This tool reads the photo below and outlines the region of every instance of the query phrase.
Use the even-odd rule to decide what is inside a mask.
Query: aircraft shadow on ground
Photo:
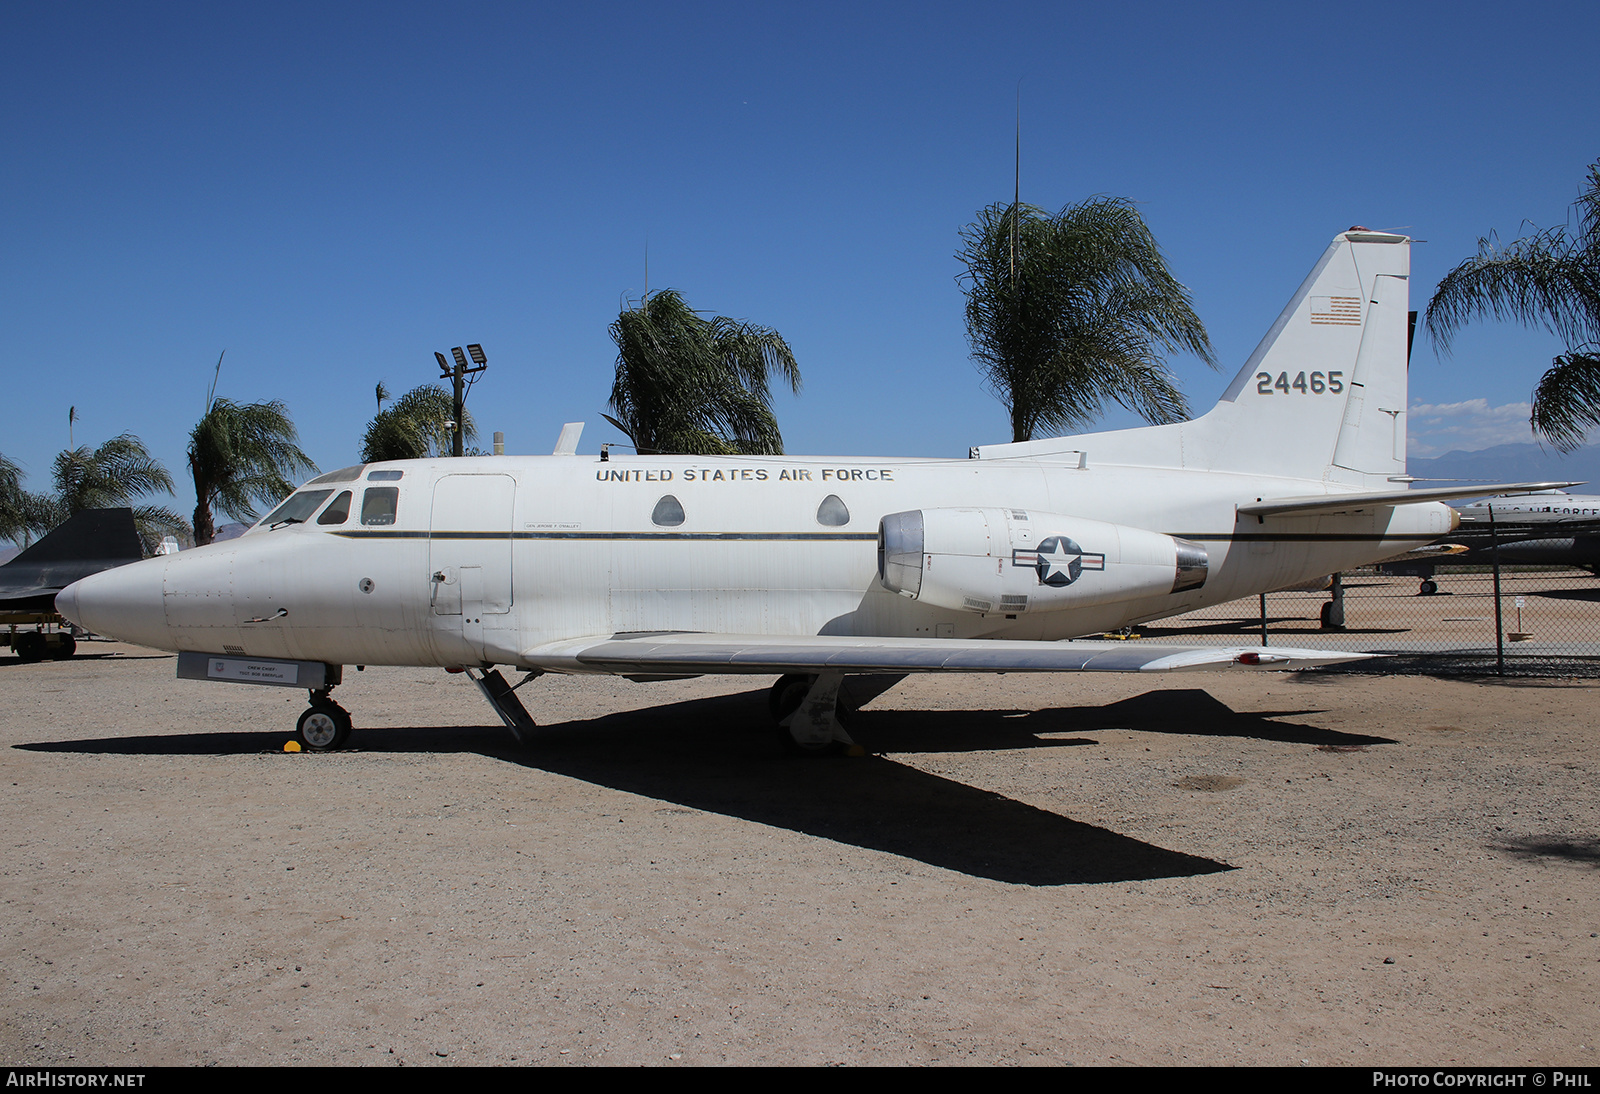
[[[1530,836],[1505,841],[1492,846],[1501,852],[1529,860],[1537,860],[1555,858],[1600,868],[1600,838],[1573,838],[1550,836]]]
[[[1279,719],[1321,712],[1311,709],[1237,713],[1202,689],[1157,690],[1111,704],[1012,712],[946,712],[869,711],[862,716],[872,719],[865,729],[875,750],[927,752],[994,750],[1003,747],[1035,747],[1094,742],[1039,738],[1038,734],[1116,729],[1190,736],[1227,736],[1294,744],[1352,746],[1396,743],[1390,738],[1326,729]]]
[[[1559,589],[1535,591],[1528,594],[1542,598],[1583,602],[1588,603],[1600,603],[1600,588],[1582,588],[1580,589]]]
[[[639,795],[897,855],[978,877],[1035,886],[1116,882],[1203,875],[1233,868],[1224,863],[1167,849],[879,756],[867,759],[787,757],[776,746],[763,689],[735,695],[701,699],[541,728],[535,741],[517,748],[502,727],[413,727],[356,733],[352,745],[366,752],[473,752]],[[1110,705],[1029,712],[865,711],[852,723],[858,737],[872,752],[965,752],[1095,745],[1090,737],[1040,738],[1038,734],[1123,728],[1175,733],[1240,736],[1303,744],[1369,744],[1385,739],[1333,732],[1274,719],[1293,712],[1235,713],[1202,690],[1150,693]],[[238,755],[280,751],[287,733],[222,731],[33,743],[15,746],[29,751],[135,755]]]
[[[45,664],[68,664],[76,662],[117,661],[126,661],[160,659],[171,659],[172,655],[161,653],[148,655],[104,652],[85,652],[81,649],[64,662],[48,657],[38,661],[25,661],[19,657],[0,655],[0,670]]]

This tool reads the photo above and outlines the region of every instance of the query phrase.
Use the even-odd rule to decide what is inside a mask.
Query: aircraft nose
[[[163,590],[166,558],[156,558],[133,563],[88,576],[70,585],[56,596],[57,611],[70,621],[94,633],[137,644],[163,648],[168,630],[163,602]]]

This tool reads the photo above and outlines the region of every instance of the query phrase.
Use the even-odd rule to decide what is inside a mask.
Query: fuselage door
[[[434,487],[429,541],[430,601],[433,614],[474,617],[509,613],[512,603],[512,524],[516,482],[511,476],[498,474],[451,474],[438,479]]]

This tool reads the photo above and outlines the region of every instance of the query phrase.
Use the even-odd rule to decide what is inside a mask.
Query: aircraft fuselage
[[[1079,466],[1038,459],[959,460],[785,457],[579,456],[462,458],[367,465],[346,481],[307,484],[329,493],[301,523],[256,527],[240,539],[139,563],[120,572],[115,599],[99,596],[86,626],[155,648],[348,664],[435,665],[518,664],[523,652],[546,643],[587,636],[656,631],[945,638],[1065,639],[1163,617],[1344,569],[1433,540],[1450,528],[1450,510],[1438,503],[1375,507],[1361,512],[1261,519],[1236,515],[1241,500],[1325,491],[1324,483],[1226,472],[1094,465],[1090,452]],[[1178,537],[1202,545],[1209,565],[1202,586],[1078,608],[1010,613],[942,609],[892,593],[878,581],[878,527],[885,514],[932,508],[1005,508],[1035,513],[1045,535],[1050,515],[1079,516]],[[389,490],[387,505],[367,506],[364,494]],[[348,490],[343,521],[325,522]],[[1088,561],[1106,544],[1078,543]]]

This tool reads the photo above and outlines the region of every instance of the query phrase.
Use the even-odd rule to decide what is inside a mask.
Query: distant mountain
[[[1453,451],[1435,458],[1408,458],[1407,472],[1419,480],[1477,480],[1487,483],[1533,481],[1585,481],[1591,486],[1573,489],[1600,494],[1600,446],[1585,446],[1566,456],[1551,448],[1527,442],[1500,445],[1477,451]],[[1448,481],[1418,481],[1417,487],[1450,485]]]
[[[225,524],[217,528],[213,537],[213,542],[218,542],[236,538],[244,534],[252,525],[234,522]]]

